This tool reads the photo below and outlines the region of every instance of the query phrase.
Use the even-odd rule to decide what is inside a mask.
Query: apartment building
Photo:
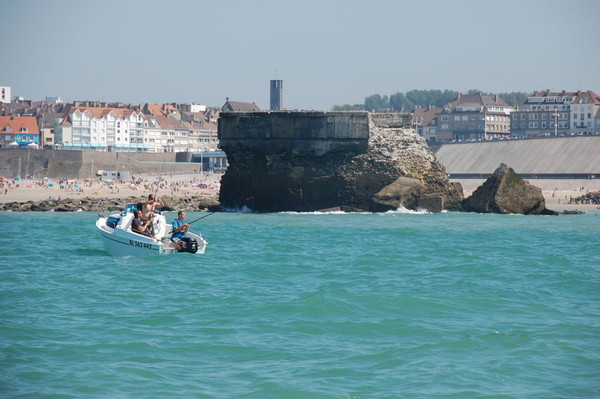
[[[600,131],[600,125],[598,121],[600,109],[600,97],[592,91],[563,92],[554,92],[547,90],[542,92],[534,92],[523,104],[519,105],[511,117],[511,136],[519,137],[562,136],[589,133]]]
[[[576,92],[552,92],[548,90],[544,92],[536,92],[531,96],[513,112],[511,116],[511,137],[535,137],[555,135],[569,135],[570,105],[576,96]]]
[[[149,148],[143,144],[144,124],[144,116],[140,111],[124,108],[87,107],[71,107],[61,122],[55,130],[55,142],[64,149],[83,149],[101,151],[128,151],[143,152]]]
[[[478,94],[459,94],[455,100],[446,105],[437,117],[437,124],[436,141],[444,142],[457,141],[471,141],[508,138],[510,134],[510,114],[514,109],[497,96],[486,96]]]
[[[592,91],[588,91],[584,92],[577,92],[577,94],[570,105],[570,134],[579,135],[577,134],[600,133],[600,96]]]

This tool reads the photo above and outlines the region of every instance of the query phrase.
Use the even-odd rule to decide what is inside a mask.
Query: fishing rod
[[[166,153],[165,156],[163,160],[163,165],[162,163],[160,174],[159,172],[158,182],[156,186],[156,189],[154,193],[155,199],[157,194],[157,193],[160,186],[160,182],[161,182],[162,175],[166,161]]]
[[[194,220],[188,223],[188,225],[190,225],[200,220],[208,217],[218,212],[210,212],[210,213]],[[240,204],[241,206],[241,203],[248,201],[255,198],[256,197],[252,196],[241,201]]]
[[[161,180],[164,168],[166,161],[166,154],[165,154],[159,175],[155,190],[154,191],[154,199],[150,212],[154,212],[156,207],[157,194],[161,183]]]
[[[212,216],[210,215],[217,213],[215,212],[210,212],[210,213],[194,220],[194,221],[189,222],[188,224],[191,225],[191,224],[196,222],[209,216]]]

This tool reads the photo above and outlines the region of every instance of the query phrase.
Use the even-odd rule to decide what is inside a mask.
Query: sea
[[[205,255],[182,254],[144,257],[113,257],[107,254],[95,229],[96,213],[0,212],[0,398],[543,398],[600,398],[600,211],[581,215],[537,216],[455,213],[430,214],[400,210],[395,212],[360,214],[328,213],[187,213],[188,221],[207,216],[191,226],[209,241]]]

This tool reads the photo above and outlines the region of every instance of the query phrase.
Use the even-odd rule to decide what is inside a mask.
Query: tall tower
[[[270,80],[270,110],[281,110],[283,107],[283,80]]]

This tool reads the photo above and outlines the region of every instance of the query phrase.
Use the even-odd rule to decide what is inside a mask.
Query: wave
[[[391,210],[383,213],[386,214],[429,214],[432,213],[424,209],[418,208],[420,209],[414,210],[408,209],[401,205],[395,210]]]

